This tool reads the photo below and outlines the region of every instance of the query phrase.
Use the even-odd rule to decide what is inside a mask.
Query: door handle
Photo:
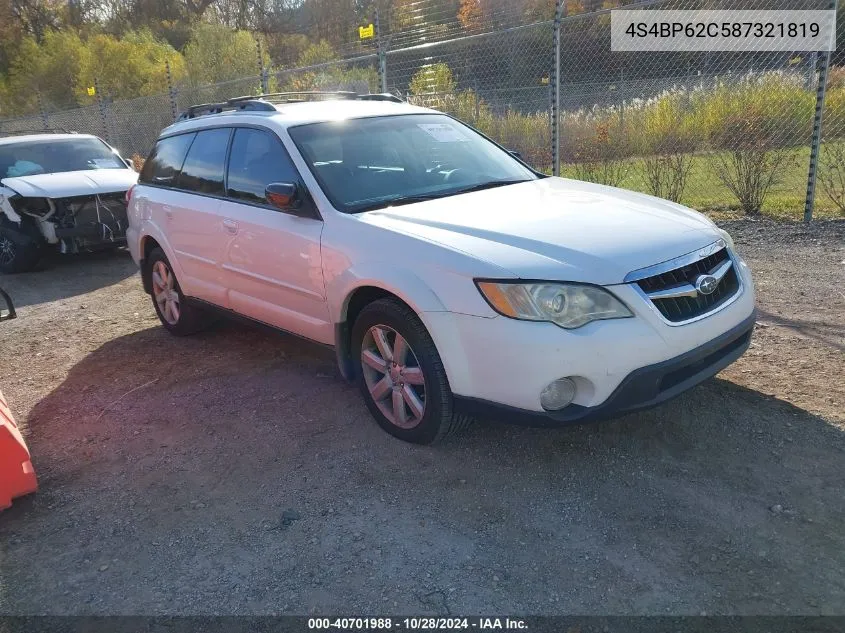
[[[237,222],[233,220],[229,219],[223,219],[222,223],[227,232],[231,234],[237,234],[239,226]]]

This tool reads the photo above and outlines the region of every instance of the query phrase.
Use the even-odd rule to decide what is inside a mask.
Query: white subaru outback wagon
[[[309,102],[287,102],[284,94],[192,107],[162,133],[130,194],[128,243],[162,325],[177,336],[200,330],[214,311],[242,316],[335,348],[341,375],[357,382],[373,416],[386,431],[403,440],[429,444],[479,415],[544,425],[561,425],[615,416],[656,405],[707,379],[737,359],[749,347],[755,316],[753,282],[729,235],[701,214],[664,200],[619,189],[542,175],[475,130],[437,111],[405,104],[388,95],[347,95]]]

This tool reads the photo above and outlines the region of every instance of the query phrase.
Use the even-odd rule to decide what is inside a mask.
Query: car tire
[[[453,412],[453,398],[444,366],[432,338],[419,318],[408,306],[396,299],[384,298],[365,306],[358,315],[352,329],[351,348],[358,384],[368,408],[380,426],[391,435],[410,443],[431,444],[468,426],[472,418]]]
[[[146,282],[151,290],[152,302],[157,315],[165,328],[174,335],[183,336],[194,334],[206,328],[212,322],[208,314],[187,302],[170,263],[164,252],[159,248],[154,248],[146,261],[144,274],[148,276]]]
[[[29,272],[35,269],[41,260],[43,252],[43,245],[39,239],[15,228],[0,225],[0,273],[11,274]]]

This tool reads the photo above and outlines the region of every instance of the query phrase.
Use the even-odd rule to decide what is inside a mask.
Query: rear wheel
[[[406,305],[395,299],[381,299],[366,306],[357,317],[352,334],[352,348],[360,389],[370,411],[382,428],[396,437],[412,443],[429,444],[469,425],[470,418],[453,413],[451,390],[442,361],[432,339],[417,315]]]
[[[5,226],[0,226],[0,273],[17,273],[28,272],[36,268],[42,254],[42,245],[38,239],[22,232]]]
[[[160,248],[156,248],[151,252],[147,262],[145,274],[149,275],[148,285],[152,290],[152,297],[154,308],[163,326],[172,333],[179,336],[184,336],[193,334],[205,328],[210,322],[208,315],[194,306],[188,304],[168,259]]]

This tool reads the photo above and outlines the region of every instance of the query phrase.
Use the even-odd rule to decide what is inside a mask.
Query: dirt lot
[[[357,392],[337,376],[332,355],[309,344],[240,325],[224,324],[194,338],[176,340],[159,327],[126,253],[63,260],[44,272],[0,279],[20,305],[19,320],[0,325],[1,385],[26,430],[42,489],[0,515],[0,613],[197,614],[341,613],[346,614],[701,614],[845,614],[845,221],[803,227],[760,221],[728,225],[757,276],[761,322],[749,353],[723,374],[664,407],[603,424],[550,431],[483,423],[435,448],[409,446],[387,436],[371,421]]]

